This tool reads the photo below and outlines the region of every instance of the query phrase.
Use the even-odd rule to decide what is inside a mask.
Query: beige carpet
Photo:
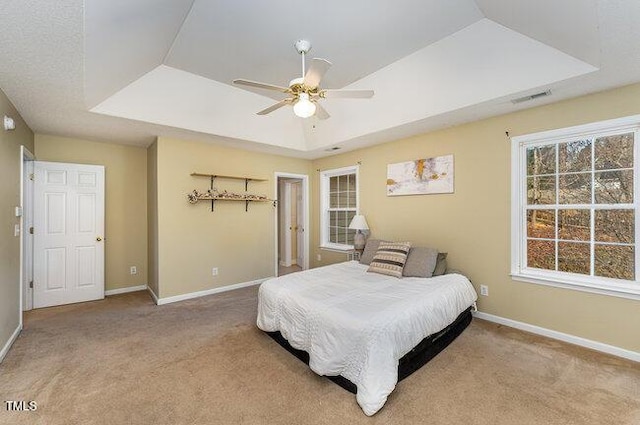
[[[303,270],[300,266],[294,264],[288,267],[282,266],[283,265],[278,265],[278,276],[283,276],[287,274],[295,273]]]
[[[353,395],[314,373],[254,327],[257,287],[253,287],[184,302],[156,307],[145,292],[111,297],[103,301],[39,310],[26,314],[25,329],[0,367],[0,400],[34,400],[39,404],[36,412],[7,412],[3,403],[0,419],[1,424],[264,424],[485,424],[489,425],[564,424],[640,424],[640,365],[478,320],[436,358],[397,386],[384,408],[372,418],[364,416]]]

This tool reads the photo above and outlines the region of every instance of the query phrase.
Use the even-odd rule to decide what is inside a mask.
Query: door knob
[[[98,236],[97,238],[96,236],[96,241],[100,242],[101,240],[102,242],[102,237]]]

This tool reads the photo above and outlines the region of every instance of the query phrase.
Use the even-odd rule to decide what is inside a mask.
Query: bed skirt
[[[398,382],[409,376],[433,358],[445,348],[462,333],[471,322],[472,318],[471,311],[473,307],[470,307],[459,315],[454,322],[442,330],[425,338],[414,348],[399,360],[398,371]],[[305,351],[296,349],[292,347],[279,331],[265,332],[284,348],[306,364],[308,365],[309,361],[309,354]],[[357,387],[349,380],[340,375],[326,377],[353,394],[357,394]]]

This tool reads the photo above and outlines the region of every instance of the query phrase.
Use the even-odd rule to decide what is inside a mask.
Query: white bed
[[[372,415],[382,408],[397,382],[398,361],[426,337],[444,329],[477,300],[476,292],[467,278],[459,274],[450,274],[426,279],[407,277],[400,279],[366,271],[368,266],[352,261],[313,269],[268,280],[260,286],[257,325],[263,331],[272,332],[279,331],[292,347],[309,353],[309,367],[319,375],[334,376],[341,375],[357,386],[357,401],[366,415]]]

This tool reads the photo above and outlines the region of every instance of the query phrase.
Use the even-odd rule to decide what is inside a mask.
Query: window
[[[353,166],[321,172],[321,246],[328,249],[347,250],[353,248],[353,241],[355,230],[348,229],[351,220],[358,212],[358,166]]]
[[[640,298],[639,255],[637,244],[640,227],[637,186],[640,116],[631,117],[513,138],[512,143],[512,275],[516,279],[632,298]]]

